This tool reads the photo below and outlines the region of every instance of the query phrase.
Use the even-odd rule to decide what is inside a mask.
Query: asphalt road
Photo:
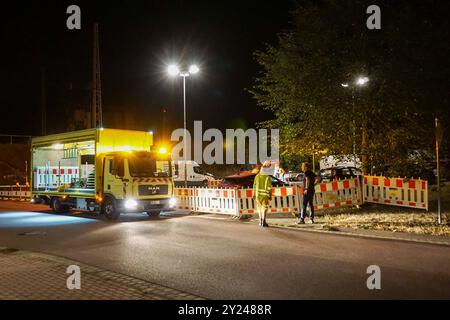
[[[239,222],[226,218],[209,215],[193,216],[178,214],[169,214],[159,219],[137,214],[129,215],[114,223],[106,221],[99,217],[84,214],[56,215],[46,212],[47,207],[11,202],[0,202],[0,246],[37,251],[65,257],[113,271],[122,273],[204,297],[214,299],[378,299],[385,298],[406,299],[427,298],[450,299],[450,247],[385,240],[366,239],[272,228],[260,229],[256,224]],[[369,276],[366,272],[368,265],[378,265],[381,269],[381,290],[367,290],[366,281]]]

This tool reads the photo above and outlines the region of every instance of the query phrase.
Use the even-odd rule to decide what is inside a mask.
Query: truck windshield
[[[170,160],[162,160],[157,158],[153,156],[149,153],[137,153],[129,157],[129,167],[130,175],[134,177],[170,177],[171,175]]]

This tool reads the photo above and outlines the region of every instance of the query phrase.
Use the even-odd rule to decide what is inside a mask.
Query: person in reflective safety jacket
[[[268,227],[266,220],[266,215],[270,204],[272,183],[269,170],[271,166],[270,162],[263,163],[263,165],[259,173],[255,176],[253,188],[254,198],[256,201],[257,208],[259,216],[259,225],[263,227]]]

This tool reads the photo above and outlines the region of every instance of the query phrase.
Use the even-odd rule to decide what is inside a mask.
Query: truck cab
[[[146,212],[150,215],[157,215],[162,211],[174,207],[175,203],[172,197],[173,192],[172,171],[170,159],[168,156],[144,151],[137,151],[133,152],[118,152],[105,154],[103,158],[102,174],[99,178],[102,186],[102,192],[100,196],[103,202],[102,209],[104,213],[114,219],[120,212]]]

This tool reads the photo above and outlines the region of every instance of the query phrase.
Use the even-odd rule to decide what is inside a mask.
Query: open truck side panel
[[[170,164],[170,156],[152,152],[153,137],[151,133],[139,131],[108,129],[90,129],[75,132],[58,134],[32,139],[31,161],[32,169],[31,183],[33,196],[50,204],[55,211],[65,211],[73,208],[92,211],[100,211],[110,218],[117,218],[120,212],[133,211],[144,211],[148,213],[155,213],[173,206],[173,187],[172,172]]]

